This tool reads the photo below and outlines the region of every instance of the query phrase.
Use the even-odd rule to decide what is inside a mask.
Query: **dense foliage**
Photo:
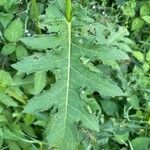
[[[141,1],[136,0],[53,0],[0,0],[0,101],[0,150],[46,150],[50,149],[67,150],[149,150],[150,148],[150,36],[150,2],[146,0]]]

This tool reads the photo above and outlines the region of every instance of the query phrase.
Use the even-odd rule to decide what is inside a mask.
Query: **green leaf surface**
[[[46,81],[47,77],[46,76],[46,72],[40,71],[36,72],[35,71],[34,78],[34,94],[36,95],[40,93],[41,91],[42,93],[42,91],[46,85]]]
[[[140,10],[140,14],[141,16],[145,16],[150,14],[150,2],[146,2],[141,6]]]
[[[139,99],[137,95],[134,94],[132,95],[127,99],[129,103],[133,108],[138,109],[139,107]]]
[[[148,137],[138,137],[133,140],[131,141],[133,142],[131,142],[134,150],[149,150],[150,148],[149,146],[150,142],[150,138]]]
[[[15,47],[17,48],[15,50],[16,54],[16,58],[19,60],[21,60],[25,57],[28,56],[28,52],[26,48],[24,46],[20,45],[19,45]]]
[[[143,16],[142,18],[146,23],[150,24],[150,16]]]
[[[15,150],[13,149],[17,150],[21,150],[18,145],[17,143],[13,142],[7,142],[9,149],[10,150]]]
[[[7,1],[8,0],[0,0],[0,6],[3,6]]]
[[[108,59],[119,60],[113,55],[113,51],[119,51],[122,59],[127,59],[128,55],[120,50],[119,50],[114,46],[109,47],[106,40],[103,44],[99,43],[95,43],[97,36],[89,32],[90,26],[82,31],[83,26],[78,26],[78,21],[80,25],[83,23],[75,18],[71,22],[67,22],[65,18],[62,14],[62,10],[59,9],[52,3],[47,10],[47,12],[57,12],[57,15],[51,15],[51,13],[47,13],[42,24],[43,24],[52,30],[50,31],[57,34],[51,34],[50,36],[40,37],[25,38],[21,39],[23,43],[33,49],[38,50],[46,50],[46,53],[36,53],[33,55],[25,58],[20,62],[13,65],[12,66],[19,71],[29,74],[37,72],[45,72],[49,70],[55,74],[56,83],[52,84],[50,90],[43,91],[43,93],[32,98],[26,106],[24,112],[29,113],[35,113],[47,110],[54,106],[59,110],[52,117],[52,119],[48,129],[47,130],[47,140],[52,147],[56,147],[60,150],[75,150],[80,140],[79,134],[80,132],[76,126],[78,122],[82,122],[84,127],[95,131],[99,131],[98,118],[92,114],[89,113],[85,108],[85,103],[80,96],[81,92],[86,88],[91,93],[95,91],[99,92],[102,96],[112,96],[112,97],[124,95],[123,91],[108,77],[103,74],[92,62],[98,60],[103,60]],[[108,55],[108,57],[103,57]]]
[[[136,59],[142,62],[144,61],[144,56],[142,52],[140,51],[133,51],[133,54]]]
[[[58,46],[58,42],[61,42],[61,38],[60,40],[58,36],[37,36],[39,37],[24,38],[20,39],[25,45],[32,49],[37,50],[39,51],[44,50],[51,48],[56,48],[54,47]]]
[[[0,97],[0,102],[4,104],[9,107],[9,106],[16,107],[18,106],[17,102],[14,101],[11,97],[7,95],[4,95]]]
[[[12,79],[9,73],[3,70],[0,70],[0,95],[2,91],[2,94],[5,90],[6,92],[6,90],[10,85],[11,87],[12,81]]]
[[[5,29],[9,23],[13,18],[14,17],[13,14],[9,13],[4,13],[0,12],[0,22],[3,26]],[[3,1],[4,1],[5,0],[3,0]]]
[[[6,43],[2,49],[2,54],[4,55],[8,55],[14,52],[16,47],[16,44],[12,43],[7,43],[7,45]]]
[[[10,23],[7,27],[4,32],[4,35],[7,40],[11,42],[18,42],[19,39],[23,37],[24,33],[24,30],[23,23],[20,19],[16,19]]]
[[[118,112],[118,108],[116,103],[112,101],[108,100],[103,100],[105,101],[101,101],[102,108],[105,113],[110,116],[116,116],[116,115]]]
[[[134,30],[138,30],[143,27],[144,23],[144,21],[140,18],[135,18],[132,22],[131,29]]]

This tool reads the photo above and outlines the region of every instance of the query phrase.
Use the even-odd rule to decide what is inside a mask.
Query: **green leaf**
[[[13,142],[7,142],[9,149],[10,150],[15,150],[13,149],[17,150],[21,150],[18,145],[17,143]]]
[[[35,118],[35,116],[30,114],[26,114],[24,117],[24,119],[25,125],[29,126],[34,122]]]
[[[36,95],[40,93],[41,91],[42,93],[42,91],[46,85],[46,72],[40,71],[36,72],[35,71],[34,78],[34,94]]]
[[[3,92],[5,92],[8,87],[11,86],[12,82],[12,79],[9,73],[3,70],[0,70],[0,93]]]
[[[5,29],[6,27],[10,22],[13,18],[14,17],[13,14],[9,13],[5,13],[7,14],[0,12],[0,22],[3,26]]]
[[[59,110],[52,115],[52,119],[47,130],[47,135],[46,139],[51,146],[59,149],[74,150],[77,146],[81,138],[80,136],[80,132],[77,128],[77,123],[81,122],[84,127],[90,129],[94,131],[99,131],[98,118],[92,114],[88,112],[85,108],[85,104],[84,100],[80,96],[82,92],[86,89],[91,93],[95,91],[99,92],[103,96],[112,96],[112,97],[124,95],[123,91],[118,87],[116,83],[111,80],[110,77],[105,76],[94,64],[93,62],[97,60],[101,60],[105,61],[109,57],[103,57],[109,55],[108,52],[113,53],[112,51],[119,51],[115,46],[111,46],[107,43],[107,39],[104,38],[105,42],[101,44],[100,42],[96,43],[97,36],[90,32],[91,26],[82,27],[82,20],[78,20],[76,18],[71,22],[67,22],[60,9],[59,9],[52,3],[48,9],[50,13],[46,14],[43,20],[42,24],[45,24],[52,33],[55,33],[46,37],[42,36],[38,37],[25,38],[21,39],[22,42],[33,49],[38,49],[42,50],[47,49],[46,53],[36,53],[33,55],[25,58],[20,62],[13,65],[12,66],[19,71],[29,74],[37,72],[46,72],[50,70],[55,76],[56,83],[52,84],[50,89],[32,98],[26,106],[24,112],[29,113],[35,113],[47,110],[54,106]],[[114,60],[118,59],[112,55],[109,58]],[[51,15],[51,12],[57,12],[56,16]],[[124,55],[125,53],[121,53]],[[38,79],[38,75],[36,78]]]
[[[132,22],[131,29],[134,30],[138,30],[143,27],[144,23],[144,21],[143,20],[139,18],[135,18]]]
[[[7,118],[3,115],[0,115],[0,123],[6,124],[5,123],[7,122]]]
[[[131,141],[133,142],[131,142],[134,150],[149,150],[150,146],[149,148],[150,140],[150,138],[148,137],[138,137],[133,140]]]
[[[38,138],[37,137],[34,132],[33,128],[31,128],[31,127],[26,125],[22,123],[21,122],[21,127],[23,132],[29,136],[34,138]]]
[[[128,16],[129,17],[131,17],[135,16],[135,12],[136,4],[137,4],[135,0],[130,0],[132,1],[128,1],[123,8],[123,10],[124,14]]]
[[[112,101],[108,100],[103,100],[105,101],[101,101],[102,108],[105,113],[110,116],[116,116],[116,115],[118,112],[118,107],[116,103]]]
[[[37,50],[39,51],[44,50],[51,48],[54,48],[59,45],[58,44],[57,42],[61,42],[61,39],[57,36],[50,36],[52,37],[46,36],[37,36],[35,39],[34,37],[28,38],[24,38],[20,39],[25,45],[32,49]],[[56,39],[57,38],[59,39]]]
[[[24,31],[23,22],[19,19],[15,19],[17,20],[12,21],[7,27],[4,32],[4,35],[7,40],[11,42],[18,42],[19,39],[23,37],[24,33]]]
[[[145,16],[150,14],[150,2],[143,2],[145,3],[141,6],[140,10],[140,14],[141,16]]]
[[[132,95],[127,99],[129,103],[133,108],[138,109],[139,107],[139,97],[138,99],[137,95],[133,95],[135,94]]]
[[[143,65],[144,72],[147,72],[150,68],[150,67],[149,63],[145,62]]]
[[[144,56],[142,52],[138,51],[134,51],[132,52],[134,56],[135,58],[136,56],[136,59],[142,62],[144,61]]]
[[[115,133],[114,136],[113,140],[114,140],[121,144],[125,144],[125,143],[129,138],[129,132],[126,131],[124,132]]]
[[[14,101],[11,97],[7,95],[2,95],[4,96],[0,97],[0,102],[4,104],[9,107],[9,106],[16,107],[18,106],[17,102]]]
[[[12,43],[7,43],[9,44],[5,44],[2,49],[2,54],[4,55],[8,55],[14,52],[16,47],[16,44]]]
[[[0,0],[0,6],[3,6],[7,1],[8,0]]]
[[[142,18],[146,23],[150,24],[150,16],[143,16]]]
[[[24,46],[20,45],[18,45],[15,50],[17,59],[20,60],[21,60],[25,57],[28,56],[28,52],[26,48]]]

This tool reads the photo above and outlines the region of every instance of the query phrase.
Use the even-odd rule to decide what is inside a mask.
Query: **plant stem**
[[[71,17],[72,13],[72,9],[71,2],[72,4],[71,0],[65,0],[66,8],[66,18],[68,22],[71,22],[72,16]]]
[[[39,22],[39,12],[38,7],[36,1],[37,0],[31,0],[31,6],[33,13],[33,15],[35,22],[38,34],[41,34],[41,30],[38,26]]]
[[[9,89],[5,92],[8,94],[8,95],[14,98],[20,102],[24,104],[26,104],[26,102],[24,98],[18,95],[13,91]]]

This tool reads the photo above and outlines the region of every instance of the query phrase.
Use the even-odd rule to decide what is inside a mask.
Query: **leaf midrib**
[[[65,127],[64,128],[64,132],[66,128],[67,115],[68,111],[69,94],[70,82],[70,74],[71,60],[71,22],[67,22],[68,30],[68,56],[67,71],[67,84],[66,93],[66,97],[65,102],[66,100],[65,105],[65,110],[64,123]]]

